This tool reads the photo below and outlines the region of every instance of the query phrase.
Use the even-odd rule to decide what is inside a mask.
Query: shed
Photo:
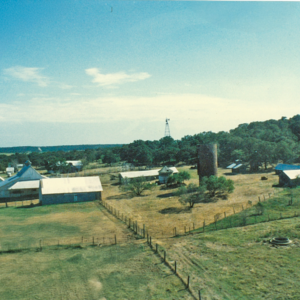
[[[279,175],[279,185],[282,186],[287,186],[291,187],[295,186],[300,185],[300,170],[283,170]]]
[[[14,167],[8,167],[6,168],[6,172],[10,177],[15,171]]]
[[[93,176],[91,177],[84,177],[62,178],[53,178],[45,180],[43,179],[40,181],[39,194],[40,203],[43,205],[54,204],[66,203],[83,202],[97,200],[101,200],[101,192],[103,191],[99,176]]]
[[[172,169],[165,166],[160,170],[158,171],[159,175],[159,182],[162,183],[167,183],[169,176],[171,176],[173,174],[173,170]]]
[[[81,170],[83,165],[81,161],[79,160],[77,161],[73,160],[69,160],[65,162],[70,165],[75,169],[73,170]]]
[[[275,169],[275,174],[279,175],[282,171],[295,170],[300,170],[300,166],[296,165],[284,164],[280,163],[279,165],[278,163],[274,169]]]

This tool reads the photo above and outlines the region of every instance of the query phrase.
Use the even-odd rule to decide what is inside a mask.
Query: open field
[[[132,234],[128,229],[112,216],[96,201],[94,202],[67,204],[43,206],[36,206],[0,208],[0,221],[1,225],[0,229],[1,245],[2,249],[6,249],[7,247],[14,248],[36,246],[39,242],[39,240],[43,240],[43,243],[57,244],[59,238],[61,244],[79,243],[83,238],[91,240],[93,236],[97,239],[108,238],[114,239],[114,235],[117,235],[118,240],[126,241],[133,238]]]
[[[174,226],[179,234],[184,232],[184,227],[188,228],[192,228],[194,223],[195,228],[202,226],[204,219],[207,225],[214,221],[214,215],[220,213],[229,215],[233,214],[233,207],[237,213],[242,210],[242,206],[247,207],[249,199],[254,205],[258,200],[258,196],[264,197],[268,197],[268,193],[273,193],[282,189],[276,189],[271,186],[278,183],[278,176],[268,173],[248,174],[226,175],[229,170],[219,169],[219,176],[223,175],[233,180],[235,184],[235,189],[233,193],[229,195],[228,200],[219,200],[213,203],[198,204],[192,209],[182,205],[177,199],[180,199],[172,194],[176,189],[164,189],[164,186],[158,186],[153,190],[140,197],[136,197],[130,198],[127,193],[121,192],[116,181],[110,181],[106,177],[103,196],[104,200],[125,215],[137,221],[141,227],[145,224],[150,234],[155,237],[172,236]],[[198,179],[197,170],[186,167],[180,167],[179,171],[185,170],[191,174],[191,178],[187,183],[194,183],[198,184]],[[260,176],[268,176],[268,180],[262,181]]]
[[[51,300],[55,299],[70,300],[87,299],[91,300],[140,299],[188,299],[193,299],[179,279],[162,263],[160,259],[152,254],[148,247],[134,243],[120,246],[90,247],[82,249],[44,250],[40,252],[26,252],[0,255],[1,272],[0,277],[0,299],[13,300],[11,299],[30,300],[36,299]]]
[[[300,222],[299,218],[275,221],[249,226],[216,231],[203,234],[198,234],[156,241],[166,249],[169,259],[176,262],[180,273],[182,277],[191,276],[191,288],[196,292],[202,288],[202,299],[252,299],[299,299],[300,281],[300,258],[299,254],[300,248]],[[271,238],[280,236],[289,237],[294,243],[289,246],[273,246],[268,242]]]

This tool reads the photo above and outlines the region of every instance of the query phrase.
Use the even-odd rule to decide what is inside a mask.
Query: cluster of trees
[[[249,124],[241,124],[236,128],[229,131],[230,132],[221,131],[217,133],[210,132],[203,132],[192,136],[188,135],[179,140],[175,140],[171,137],[166,137],[153,141],[149,141],[137,140],[129,144],[94,148],[79,150],[74,149],[70,151],[42,152],[44,153],[32,152],[30,154],[18,153],[8,156],[4,155],[0,156],[0,170],[6,167],[11,160],[16,159],[19,163],[23,163],[29,158],[35,166],[44,166],[48,164],[53,165],[53,161],[80,160],[85,164],[97,161],[109,164],[117,163],[121,161],[131,163],[137,166],[141,165],[151,166],[169,164],[174,164],[181,162],[188,164],[192,164],[196,163],[197,151],[197,144],[218,143],[218,164],[224,167],[229,163],[237,160],[241,160],[245,163],[249,163],[250,169],[254,171],[261,167],[267,168],[268,164],[274,164],[280,161],[287,163],[300,163],[300,150],[299,146],[300,138],[300,114],[288,119],[283,117],[279,120],[270,120],[263,122],[253,122]]]
[[[299,146],[300,136],[300,114],[288,119],[283,117],[279,120],[270,120],[263,122],[253,122],[249,124],[241,124],[236,128],[227,132],[222,131],[217,133],[209,132],[203,132],[192,136],[190,135],[184,137],[180,140],[175,140],[170,137],[165,137],[157,141],[146,141],[138,140],[126,145],[116,148],[111,148],[104,156],[105,162],[110,163],[121,161],[125,161],[138,165],[152,165],[175,164],[179,162],[183,162],[187,164],[196,164],[197,150],[197,144],[218,143],[218,164],[224,167],[230,163],[239,160],[249,164],[251,171],[257,171],[260,167],[267,168],[268,164],[275,164],[279,161],[286,163],[295,163],[300,162],[300,150]]]
[[[184,204],[189,204],[190,208],[193,208],[196,203],[204,203],[214,201],[216,196],[221,197],[224,199],[227,199],[228,194],[234,192],[234,185],[233,180],[227,179],[223,176],[218,177],[216,176],[212,176],[208,177],[203,177],[201,181],[199,186],[194,184],[190,184],[187,186],[180,186],[177,191],[175,195],[180,196],[179,201]]]

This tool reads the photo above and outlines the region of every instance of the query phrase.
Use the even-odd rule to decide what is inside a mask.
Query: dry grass
[[[242,210],[242,204],[246,209],[249,199],[253,204],[258,201],[258,197],[264,194],[267,198],[269,193],[273,193],[274,189],[272,185],[278,183],[278,177],[273,175],[263,173],[257,174],[249,174],[227,175],[229,170],[219,169],[219,176],[223,175],[233,180],[235,184],[235,190],[233,194],[229,195],[228,200],[218,200],[216,203],[196,204],[192,210],[181,204],[178,197],[171,194],[177,189],[169,189],[163,190],[160,186],[140,197],[128,198],[128,195],[120,191],[118,186],[110,183],[117,183],[108,180],[108,177],[104,178],[104,200],[125,215],[137,221],[141,227],[144,223],[153,237],[173,236],[173,228],[176,227],[177,233],[183,233],[185,229],[192,229],[194,223],[195,228],[202,226],[204,219],[207,225],[214,221],[214,216],[219,213],[223,215],[225,211],[227,215],[233,214],[233,206],[236,212]],[[191,176],[189,183],[198,183],[197,170],[190,169],[189,167],[181,167],[180,171],[184,170],[189,172]],[[267,176],[270,180],[262,181],[260,176]]]

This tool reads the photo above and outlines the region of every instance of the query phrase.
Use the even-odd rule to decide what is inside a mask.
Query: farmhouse
[[[293,170],[300,170],[300,166],[296,165],[284,164],[277,164],[277,166],[275,168],[275,174],[279,175],[281,173],[284,171]]]
[[[3,181],[0,181],[0,201],[14,200],[29,199],[38,198],[39,180],[45,177],[38,173],[31,165],[31,161],[26,161],[22,169],[15,175]]]
[[[282,186],[287,186],[291,187],[295,186],[300,185],[300,170],[285,170],[287,171],[282,171],[279,175],[279,185]]]
[[[168,175],[173,174],[178,173],[178,170],[175,168],[177,167],[164,167],[164,168],[160,169],[150,170],[142,171],[122,172],[119,175],[119,179],[120,183],[126,183],[131,180],[131,179],[144,177],[147,180],[154,180],[159,178],[160,176],[162,180],[165,180],[166,176],[170,176]],[[166,173],[165,173],[164,169],[165,168],[168,168],[166,169],[171,170]],[[162,173],[161,174],[158,172],[162,171]]]
[[[43,178],[40,182],[39,189],[39,194],[40,204],[45,205],[52,204],[69,203],[91,201],[98,199],[99,201],[101,198],[102,186],[100,180],[98,176],[91,177],[84,177],[62,178],[53,178],[45,180]]]

